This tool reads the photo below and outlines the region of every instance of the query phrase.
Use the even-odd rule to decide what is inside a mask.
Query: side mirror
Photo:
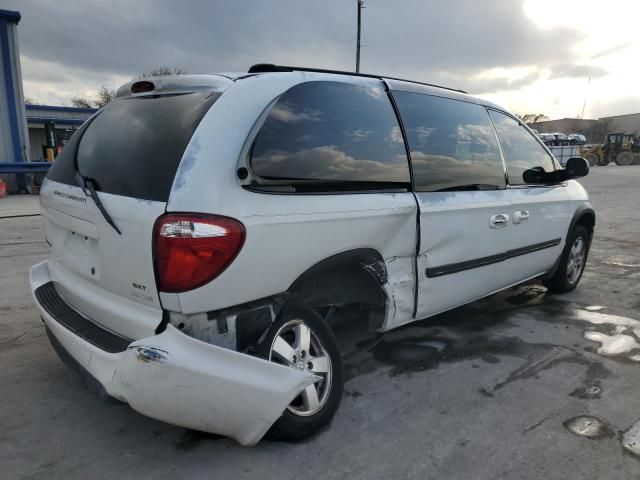
[[[565,168],[561,173],[562,179],[566,180],[584,177],[589,174],[589,165],[588,161],[581,157],[571,157],[567,162]]]
[[[547,183],[549,180],[549,174],[545,172],[544,168],[539,166],[528,169],[523,172],[523,179],[526,184],[538,184]]]

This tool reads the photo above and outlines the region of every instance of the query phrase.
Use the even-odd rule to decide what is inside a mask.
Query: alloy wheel
[[[569,253],[566,270],[567,278],[570,284],[573,284],[577,282],[581,274],[584,267],[586,254],[586,243],[583,237],[578,237],[575,241]]]
[[[288,410],[298,416],[309,416],[318,412],[325,404],[329,396],[332,378],[331,363],[329,355],[313,331],[301,320],[290,320],[282,325],[274,337],[269,354],[269,360],[293,368],[315,374],[316,380],[298,395],[289,406]]]

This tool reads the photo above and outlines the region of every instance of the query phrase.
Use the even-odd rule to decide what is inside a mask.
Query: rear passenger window
[[[457,100],[410,92],[393,92],[401,114],[406,132],[410,149],[416,191],[499,189],[506,187],[504,169],[495,133],[486,109],[480,105]]]
[[[407,158],[402,136],[395,114],[385,90],[380,86],[372,84],[354,84],[325,81],[315,81],[296,85],[284,93],[275,103],[256,138],[251,152],[250,165],[254,174],[263,178],[274,179],[327,181],[390,182],[410,183],[410,177]]]
[[[489,111],[496,127],[506,162],[509,181],[509,185],[522,185],[526,184],[523,178],[524,171],[534,168],[540,168],[549,173],[555,170],[554,160],[551,157],[534,137],[520,123],[509,116],[495,111]]]

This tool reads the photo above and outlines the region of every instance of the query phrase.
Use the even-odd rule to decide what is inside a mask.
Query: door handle
[[[514,212],[514,216],[513,221],[514,224],[519,224],[524,223],[529,219],[530,213],[530,212],[526,210],[522,210],[520,211]]]
[[[496,229],[501,228],[503,228],[507,226],[509,221],[509,215],[507,214],[497,214],[490,217],[490,228]]]

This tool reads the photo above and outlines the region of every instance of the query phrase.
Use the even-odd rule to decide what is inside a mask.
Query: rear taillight
[[[211,281],[223,272],[234,259],[242,247],[245,237],[245,229],[241,223],[230,218],[210,215],[184,214],[167,214],[159,219],[156,225],[155,240],[155,255],[158,289],[165,292],[182,292],[196,288]]]

